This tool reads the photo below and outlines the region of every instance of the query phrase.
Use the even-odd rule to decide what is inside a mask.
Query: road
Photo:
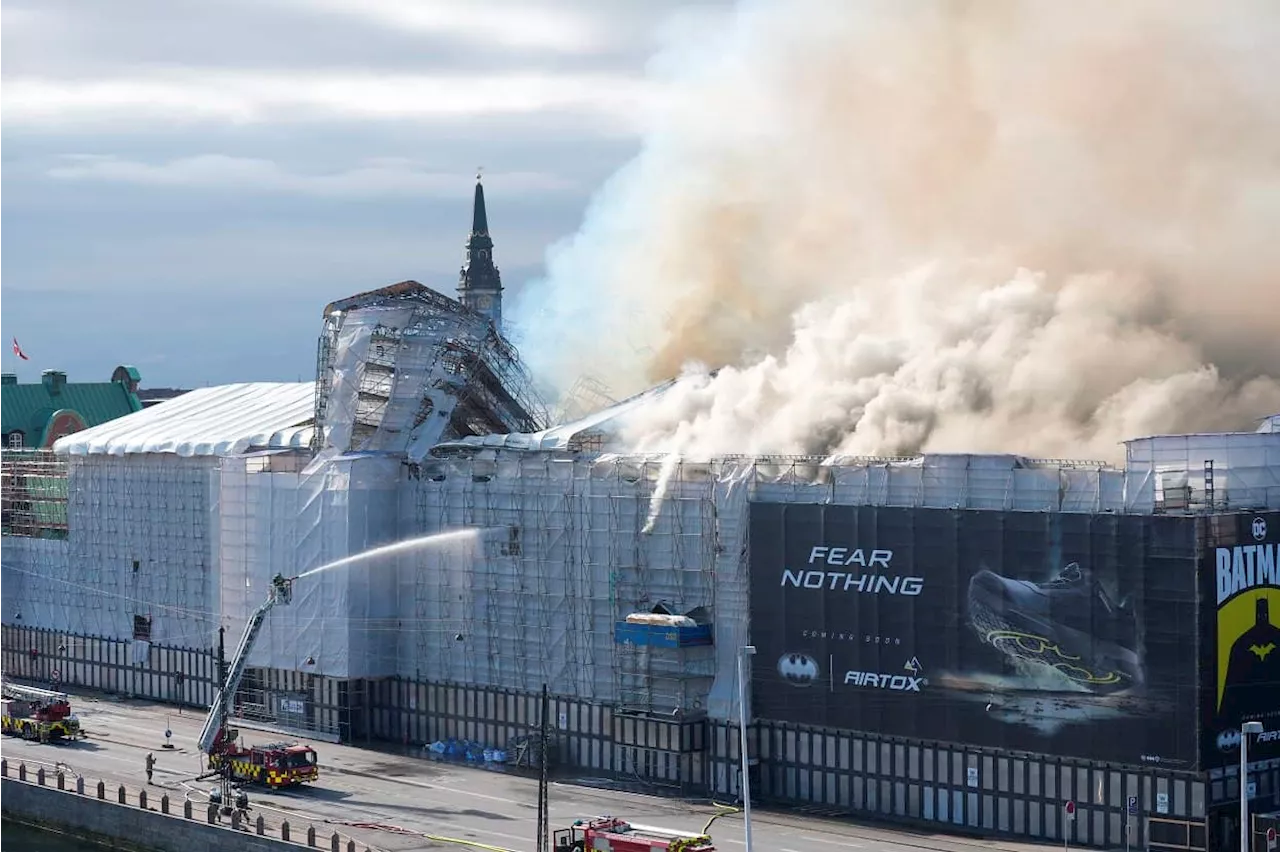
[[[250,788],[254,809],[273,824],[280,819],[307,820],[328,831],[337,830],[370,847],[391,852],[462,847],[429,840],[423,835],[463,839],[519,852],[533,848],[537,814],[537,780],[484,769],[317,742],[322,770],[319,784],[276,794]],[[75,743],[45,745],[7,738],[0,739],[0,752],[12,764],[23,760],[30,766],[64,764],[73,774],[137,788],[145,785],[144,758],[149,751],[157,756],[155,782],[175,800],[205,801],[211,782],[195,782],[203,763],[195,743],[203,718],[193,712],[149,703],[72,692],[72,704],[89,738]],[[754,848],[771,852],[977,852],[982,849],[1009,852],[1044,852],[1046,846],[953,837],[756,809],[752,821]],[[695,833],[702,830],[717,809],[665,798],[553,782],[549,809],[553,829],[585,817],[611,813],[638,824],[655,825]],[[744,852],[742,815],[732,814],[717,818],[709,829],[718,849]],[[411,834],[343,825],[357,822],[399,826]],[[174,749],[162,749],[166,725],[172,730]],[[245,731],[246,737],[268,739],[271,735]]]

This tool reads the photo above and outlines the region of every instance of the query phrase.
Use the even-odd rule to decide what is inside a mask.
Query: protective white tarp
[[[273,576],[295,577],[327,563],[396,540],[395,490],[398,461],[389,458],[340,456],[300,471],[298,463],[264,454],[225,459],[222,464],[219,548],[220,582],[220,622],[230,636],[239,637],[249,614],[267,598]],[[355,679],[388,675],[394,664],[395,573],[389,560],[375,560],[300,578],[294,584],[293,603],[275,608],[268,616],[249,662],[253,666]]]
[[[1126,465],[1123,511],[1146,515],[1155,511],[1214,510],[1280,508],[1280,432],[1251,432],[1156,436],[1126,442]]]
[[[305,448],[311,441],[315,399],[315,383],[273,383],[261,382],[224,385],[193,390],[173,399],[57,440],[54,453],[73,456],[160,453],[187,456],[234,456],[251,448]]]
[[[169,646],[209,648],[216,633],[215,537],[217,509],[217,459],[151,455],[106,456],[72,456],[69,472],[68,505],[69,539],[58,541],[5,536],[3,548],[4,621],[84,635],[130,640],[136,637]]]
[[[399,302],[389,305],[361,306],[329,319],[336,327],[333,337],[323,428],[324,451],[404,453],[411,458],[420,458],[445,435],[461,394],[460,350],[481,353],[491,344],[485,336],[488,325],[471,312],[443,310],[431,303]]]
[[[540,454],[499,454],[497,458],[431,462],[407,480],[409,520],[421,534],[468,528],[484,531],[478,542],[426,548],[401,557],[399,574],[402,621],[398,674],[535,691],[545,682],[560,692],[596,700],[668,709],[701,710],[717,673],[713,647],[697,647],[671,654],[615,645],[614,623],[657,606],[681,615],[714,607],[717,557],[716,480],[707,465],[672,470],[656,517],[652,498],[659,488],[663,464],[616,457],[571,461]],[[730,536],[737,536],[742,528],[734,517]]]

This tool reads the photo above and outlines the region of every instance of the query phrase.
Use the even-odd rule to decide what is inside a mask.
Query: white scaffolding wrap
[[[182,647],[209,647],[216,628],[213,543],[217,474],[216,459],[145,454],[124,456],[93,455],[72,457],[69,469],[67,516],[71,533],[65,541],[6,536],[3,549],[5,618],[9,622],[21,608],[24,624],[86,635],[144,640]]]
[[[442,439],[493,432],[519,432],[546,426],[547,410],[513,348],[485,317],[413,281],[345,299],[327,307],[320,342],[314,419],[323,426],[314,448],[320,453],[368,451],[399,454],[418,460]]]
[[[531,690],[547,682],[559,693],[652,709],[702,710],[715,673],[714,650],[704,646],[667,658],[634,648],[618,660],[613,627],[629,614],[655,609],[709,619],[714,602],[715,527],[714,478],[708,465],[676,469],[651,530],[645,533],[662,463],[613,456],[575,461],[542,454],[495,454],[488,450],[482,458],[429,462],[413,469],[407,484],[413,493],[413,521],[422,533],[468,528],[487,531],[474,546],[431,549],[401,558],[400,599],[415,606],[400,644],[402,675]]]
[[[332,561],[396,540],[395,483],[398,463],[391,458],[341,456],[304,470],[302,457],[269,453],[225,459],[222,466],[219,550],[222,624],[230,635],[239,636],[250,613],[267,598],[274,575],[294,577]],[[252,666],[348,678],[382,677],[393,671],[395,639],[395,571],[391,558],[360,563],[296,580],[292,606],[271,612],[249,661]]]

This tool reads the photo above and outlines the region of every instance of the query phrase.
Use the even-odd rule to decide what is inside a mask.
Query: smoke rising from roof
[[[522,303],[529,360],[566,387],[583,371],[599,376],[619,395],[683,371],[688,378],[630,421],[627,444],[646,451],[894,454],[924,451],[994,451],[1117,458],[1122,439],[1158,432],[1254,428],[1254,419],[1280,409],[1280,201],[1280,5],[1273,0],[1077,2],[934,2],[784,0],[743,4],[715,39],[696,31],[653,64],[673,93],[638,156],[599,193],[579,233],[550,253],[547,279],[528,287]]]

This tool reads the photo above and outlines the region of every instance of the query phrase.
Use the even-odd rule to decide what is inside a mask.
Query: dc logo
[[[1264,540],[1267,536],[1268,528],[1265,518],[1258,517],[1253,520],[1251,527],[1252,534],[1255,540],[1260,541]]]

